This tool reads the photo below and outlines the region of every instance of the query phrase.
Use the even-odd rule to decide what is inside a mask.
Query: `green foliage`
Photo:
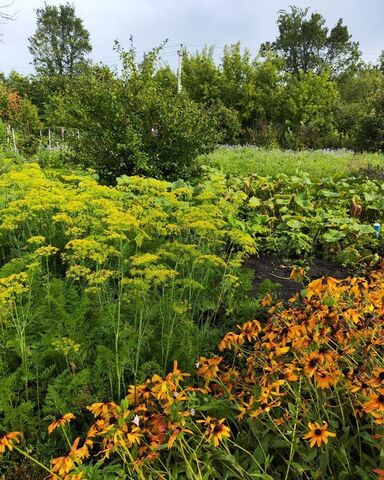
[[[319,148],[337,134],[335,127],[334,116],[335,107],[338,100],[337,84],[330,79],[328,74],[317,75],[311,72],[299,74],[301,76],[291,76],[288,80],[286,94],[284,100],[282,116],[286,126],[284,142],[287,147],[295,149],[300,148]]]
[[[199,105],[184,95],[177,95],[171,83],[165,82],[165,77],[157,73],[155,66],[159,49],[154,50],[145,56],[141,63],[136,63],[136,51],[132,48],[128,52],[120,51],[124,68],[119,79],[107,67],[94,67],[73,81],[66,91],[54,97],[50,103],[47,117],[50,123],[80,130],[80,134],[68,140],[74,152],[76,161],[84,166],[94,168],[102,178],[112,182],[120,175],[147,174],[157,177],[173,179],[182,177],[186,179],[196,176],[199,172],[199,165],[194,161],[197,155],[211,150],[220,138],[216,128],[216,120],[205,107]]]
[[[365,113],[361,120],[360,126],[357,135],[357,144],[361,149],[371,151],[384,151],[384,91],[381,87],[373,96],[369,104],[370,110]]]
[[[47,4],[42,8],[36,9],[37,21],[37,29],[34,35],[29,38],[29,50],[33,58],[33,63],[37,72],[44,76],[63,76],[67,75],[72,76],[82,69],[86,61],[86,54],[92,50],[89,38],[89,33],[85,28],[81,19],[76,17],[74,5],[68,3],[57,6]]]
[[[380,117],[380,113],[375,111],[376,109],[374,105],[377,100],[379,93],[384,87],[384,75],[378,70],[371,67],[366,67],[352,76],[346,76],[338,82],[340,95],[339,105],[335,108],[335,114],[336,126],[339,133],[341,146],[347,146],[352,147],[358,150],[374,150],[380,148],[373,143],[379,139],[378,131],[375,138],[371,134],[365,140],[363,132],[363,123],[374,113]]]
[[[9,148],[13,143],[9,130],[7,135],[7,125],[15,130],[15,142],[18,149],[23,153],[29,154],[33,153],[37,150],[38,142],[38,138],[37,134],[41,124],[37,109],[28,98],[20,96],[17,92],[10,89],[4,84],[0,83],[0,121],[2,122],[1,135],[1,142],[4,144],[8,143]]]
[[[318,13],[312,13],[308,19],[309,8],[302,9],[291,5],[291,12],[281,10],[277,21],[279,35],[273,43],[268,42],[261,47],[261,52],[275,51],[284,58],[286,71],[295,74],[302,72],[320,72],[329,69],[336,74],[355,69],[359,66],[360,58],[359,44],[352,41],[347,27],[342,22],[341,18],[330,31],[325,25],[325,19]]]
[[[199,161],[220,169],[226,173],[236,177],[246,177],[256,174],[260,176],[276,176],[279,172],[288,176],[305,174],[313,181],[318,181],[325,178],[339,179],[358,174],[358,170],[364,170],[369,167],[379,167],[383,165],[384,159],[383,155],[377,154],[356,154],[351,151],[342,150],[338,151],[325,150],[301,151],[296,152],[287,150],[271,149],[262,149],[254,147],[220,147],[210,154],[202,157]],[[375,177],[375,170],[372,168],[372,176]]]
[[[88,175],[67,175],[49,170],[45,174],[37,164],[8,165],[0,179],[1,240],[0,299],[2,307],[0,321],[2,332],[0,366],[1,385],[0,416],[2,430],[23,430],[33,438],[44,438],[46,431],[39,431],[39,423],[69,409],[81,418],[86,406],[102,398],[122,398],[129,384],[144,381],[149,374],[167,372],[175,359],[190,372],[200,355],[207,355],[217,343],[225,327],[238,321],[239,299],[247,295],[249,279],[242,280],[238,275],[245,252],[255,252],[255,244],[238,215],[242,202],[242,194],[228,189],[223,175],[213,174],[195,188],[184,182],[171,183],[137,177],[122,177],[115,188],[101,186]]]

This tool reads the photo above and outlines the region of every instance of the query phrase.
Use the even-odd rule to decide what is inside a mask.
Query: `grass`
[[[312,180],[319,180],[325,177],[337,179],[350,176],[357,171],[371,166],[384,168],[384,154],[355,154],[351,151],[335,150],[302,151],[296,152],[287,150],[271,149],[267,150],[249,146],[245,147],[226,147],[219,148],[202,159],[207,164],[234,176],[246,177],[255,174],[262,176],[273,176],[279,174],[295,175],[307,172]]]

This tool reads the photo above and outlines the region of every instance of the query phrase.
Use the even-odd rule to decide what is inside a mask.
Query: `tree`
[[[37,9],[37,28],[35,34],[29,38],[29,50],[33,58],[33,63],[38,73],[47,76],[72,76],[78,73],[86,63],[86,55],[92,50],[89,33],[85,28],[81,19],[75,16],[75,6],[67,2],[65,5],[54,6],[45,4],[44,8]]]
[[[284,94],[284,99],[282,107],[281,118],[284,122],[285,130],[284,146],[290,148],[321,148],[325,146],[329,146],[329,142],[333,141],[332,137],[338,134],[335,127],[334,112],[339,99],[339,95],[336,82],[331,80],[328,73],[320,74],[316,74],[312,72],[298,74],[287,76],[287,82]]]
[[[340,142],[339,146],[343,147],[360,149],[363,148],[362,143],[363,137],[361,134],[362,130],[362,122],[370,118],[375,109],[374,107],[376,94],[384,89],[384,77],[380,71],[376,68],[371,66],[367,66],[353,75],[346,76],[338,82],[338,87],[340,94],[340,101],[335,113],[336,113],[337,130],[340,132]]]
[[[376,91],[369,105],[371,107],[361,119],[357,136],[357,147],[362,150],[375,151],[384,151],[384,90],[382,88]]]
[[[307,72],[311,71],[320,72],[329,67],[332,73],[339,74],[351,69],[355,69],[359,66],[361,59],[358,42],[353,42],[346,26],[342,24],[342,19],[338,20],[337,24],[329,31],[325,24],[325,19],[318,13],[312,13],[308,18],[309,8],[303,9],[291,5],[291,11],[280,10],[277,23],[279,30],[279,35],[273,43],[267,42],[261,46],[261,54],[270,51],[275,51],[284,58],[286,71],[296,74],[302,71]]]
[[[119,175],[143,174],[166,179],[191,178],[200,171],[195,157],[213,149],[220,139],[216,126],[216,120],[206,108],[191,100],[186,93],[177,96],[174,82],[164,81],[164,77],[157,75],[156,67],[159,49],[148,52],[140,63],[136,62],[136,51],[132,48],[127,52],[120,50],[123,67],[121,74],[117,77],[106,67],[94,66],[68,84],[67,90],[51,98],[48,105],[48,121],[52,124],[64,126],[69,129],[80,129],[79,134],[68,140],[76,156],[76,162],[95,169],[103,180],[113,183]]]
[[[41,123],[38,114],[37,108],[32,104],[28,98],[23,97],[17,92],[9,88],[4,83],[0,83],[0,123],[10,126],[16,130],[17,141],[17,145],[21,152],[29,154],[35,153],[38,145],[38,138],[36,134],[41,127]]]
[[[214,102],[220,98],[221,90],[221,84],[220,71],[215,63],[213,55],[214,53],[214,47],[206,47],[202,51],[191,54],[186,50],[184,51],[182,79],[183,87],[188,93],[191,99],[208,104]]]

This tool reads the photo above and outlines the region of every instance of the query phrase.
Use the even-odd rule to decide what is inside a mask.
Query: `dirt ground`
[[[266,280],[279,284],[278,295],[280,299],[287,300],[293,296],[303,288],[302,286],[289,278],[294,263],[285,263],[282,259],[272,255],[268,254],[259,256],[252,256],[246,260],[245,267],[254,270],[253,287],[253,294],[257,296],[260,285]],[[325,276],[330,276],[337,279],[341,279],[349,276],[350,272],[346,269],[335,263],[319,259],[314,259],[310,265],[307,274],[310,280]]]

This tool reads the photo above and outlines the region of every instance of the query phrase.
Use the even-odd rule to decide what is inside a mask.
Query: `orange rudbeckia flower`
[[[51,434],[54,430],[60,426],[63,426],[71,421],[71,420],[75,419],[75,417],[72,413],[68,413],[64,415],[57,415],[55,419],[48,427],[48,433]]]
[[[0,454],[4,453],[6,449],[12,450],[13,448],[13,443],[17,443],[20,442],[20,436],[23,434],[20,432],[10,432],[8,433],[0,434]]]
[[[384,389],[380,388],[379,389],[377,394],[374,394],[369,396],[369,400],[364,403],[364,408],[366,412],[371,412],[377,410],[381,412],[384,412]]]
[[[208,359],[202,356],[199,360],[198,365],[199,368],[198,372],[199,376],[201,376],[207,379],[209,379],[214,378],[219,370],[218,366],[221,362],[223,358],[224,357],[220,357],[212,358]]]
[[[216,448],[225,437],[230,438],[230,428],[224,425],[225,418],[219,420],[212,418],[208,416],[205,420],[198,420],[199,423],[203,423],[207,426],[206,435],[209,441],[213,443]]]
[[[308,426],[310,430],[303,438],[308,440],[310,442],[310,446],[313,447],[316,445],[319,447],[324,443],[328,443],[328,437],[336,437],[336,434],[327,430],[329,425],[324,421],[322,426],[317,422],[313,423],[309,422]]]

